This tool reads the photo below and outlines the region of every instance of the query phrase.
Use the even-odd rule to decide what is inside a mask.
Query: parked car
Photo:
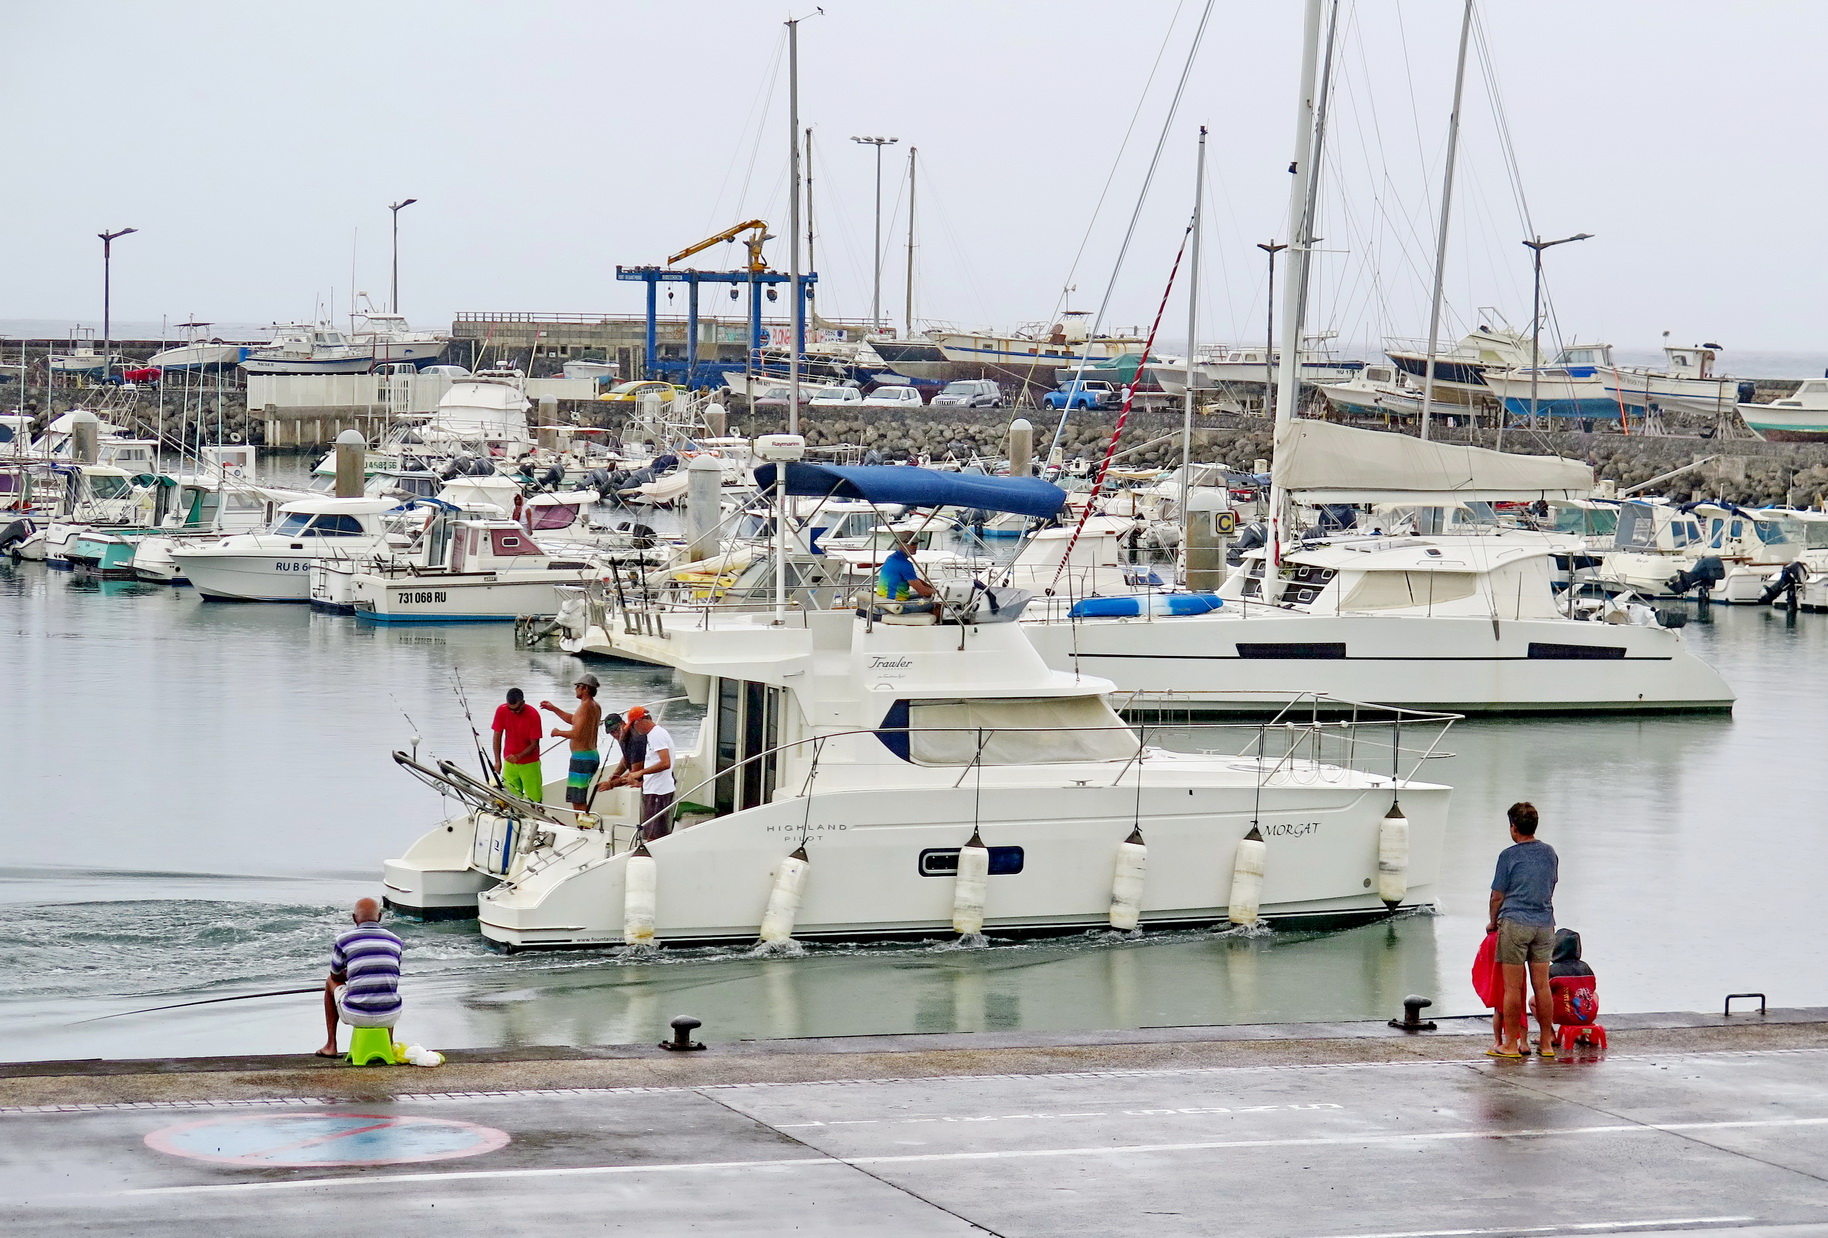
[[[784,382],[761,387],[751,402],[754,407],[777,407],[784,408],[789,404],[790,385]],[[817,404],[834,390],[849,390],[857,393],[857,388],[844,388],[804,382],[800,388],[799,401],[802,406]],[[835,403],[856,407],[857,401],[839,397]]]
[[[685,390],[669,382],[656,380],[638,380],[618,384],[599,397],[599,401],[636,403],[649,394],[656,394],[665,402],[670,402]]]
[[[1122,401],[1118,390],[1108,383],[1100,380],[1064,384],[1043,396],[1043,407],[1052,410],[1090,410],[1116,407]]]
[[[999,384],[992,380],[958,380],[947,383],[943,389],[932,398],[931,405],[937,407],[996,408],[1003,405],[1003,397]]]
[[[909,385],[880,385],[861,402],[867,407],[903,408],[921,407],[923,403],[921,395],[917,388]]]
[[[818,390],[808,404],[812,407],[860,407],[864,401],[863,394],[859,388],[851,386],[832,386]]]

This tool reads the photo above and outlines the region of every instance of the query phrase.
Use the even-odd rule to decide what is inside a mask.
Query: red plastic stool
[[[1575,1045],[1584,1043],[1603,1051],[1607,1048],[1607,1033],[1604,1025],[1594,1024],[1564,1024],[1558,1026],[1556,1039],[1558,1052],[1571,1051]]]

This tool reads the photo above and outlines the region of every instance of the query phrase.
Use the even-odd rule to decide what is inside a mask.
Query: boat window
[[[1828,521],[1812,520],[1803,524],[1808,549],[1815,549],[1828,548]]]
[[[946,877],[957,876],[959,848],[931,848],[919,852],[918,870],[922,876]],[[988,846],[989,875],[1010,875],[1020,873],[1024,865],[1024,849],[1019,846]]]
[[[1529,642],[1527,656],[1532,659],[1569,660],[1622,660],[1626,652],[1624,647],[1550,642]]]
[[[542,553],[539,547],[527,536],[515,530],[501,529],[491,529],[492,551],[498,556],[517,556],[538,555]]]
[[[908,760],[920,765],[963,766],[979,762],[985,765],[1019,765],[1122,760],[1136,755],[1138,739],[1100,696],[1015,698],[906,702]]]
[[[302,535],[312,519],[309,515],[300,513],[290,513],[285,515],[273,531],[277,536],[293,537]]]
[[[576,520],[581,505],[562,504],[538,505],[531,507],[531,527],[536,530],[560,529],[570,527]]]
[[[358,518],[352,515],[340,514],[321,514],[314,518],[309,530],[312,535],[323,536],[359,536],[365,532]]]
[[[1794,521],[1756,520],[1754,526],[1760,541],[1767,545],[1784,544],[1801,540],[1800,536],[1793,535],[1799,532]]]
[[[1422,608],[1468,598],[1477,592],[1478,574],[1468,572],[1423,571],[1375,571],[1363,573],[1340,605],[1342,611],[1379,610]]]
[[[89,477],[92,494],[99,499],[114,499],[122,496],[130,490],[129,480],[124,477],[102,475]]]
[[[1619,523],[1619,513],[1612,509],[1586,509],[1570,507],[1559,507],[1554,531],[1592,536],[1609,536],[1615,534]]]

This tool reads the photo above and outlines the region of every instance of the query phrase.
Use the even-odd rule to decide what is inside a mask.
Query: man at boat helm
[[[918,546],[911,533],[900,532],[895,535],[895,547],[880,566],[877,576],[876,594],[878,598],[904,604],[899,608],[905,611],[927,610],[936,594],[934,587],[922,578],[912,556]]]
[[[569,740],[570,755],[565,802],[580,813],[588,811],[593,780],[602,762],[596,744],[602,711],[595,698],[600,682],[594,674],[584,673],[573,685],[579,703],[575,711],[567,711],[548,701],[541,701],[540,707],[555,714],[568,724],[569,729],[553,728],[551,736]]]

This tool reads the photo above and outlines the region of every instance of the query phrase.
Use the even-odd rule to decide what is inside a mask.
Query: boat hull
[[[1731,709],[1734,694],[1715,671],[1691,652],[1678,634],[1667,629],[1549,619],[1493,620],[1489,617],[1316,616],[1293,613],[1246,618],[1223,614],[1209,616],[1033,622],[1022,625],[1050,668],[1107,677],[1118,684],[1114,704],[1133,711],[1259,712],[1280,708],[1314,694],[1408,708],[1487,713],[1554,713]]]
[[[1149,859],[1141,919],[1146,928],[1207,924],[1226,920],[1237,844],[1255,824],[1268,840],[1261,914],[1270,921],[1344,925],[1389,914],[1374,892],[1380,823],[1393,802],[1389,786],[1326,789],[1274,777],[1265,785],[1144,787],[1139,807],[1135,786],[1036,786],[922,791],[918,821],[908,820],[906,790],[821,793],[810,804],[793,797],[692,825],[648,844],[659,882],[655,934],[662,944],[754,942],[780,859],[803,844],[811,862],[794,936],[813,941],[951,937],[954,884],[950,872],[922,857],[951,854],[978,829],[992,848],[1004,848],[1000,871],[989,877],[984,928],[990,936],[1065,933],[1108,927],[1115,851],[1141,817],[1146,823]],[[602,833],[558,827],[557,860],[480,894],[478,916],[482,935],[511,949],[620,945],[627,853],[606,854]],[[1411,784],[1399,793],[1410,824],[1409,885],[1402,907],[1432,906],[1449,793],[1446,787]]]
[[[559,585],[584,585],[595,573],[587,568],[459,575],[387,576],[359,572],[348,582],[349,604],[357,618],[372,623],[412,624],[509,623],[524,615],[555,615],[560,605]]]

